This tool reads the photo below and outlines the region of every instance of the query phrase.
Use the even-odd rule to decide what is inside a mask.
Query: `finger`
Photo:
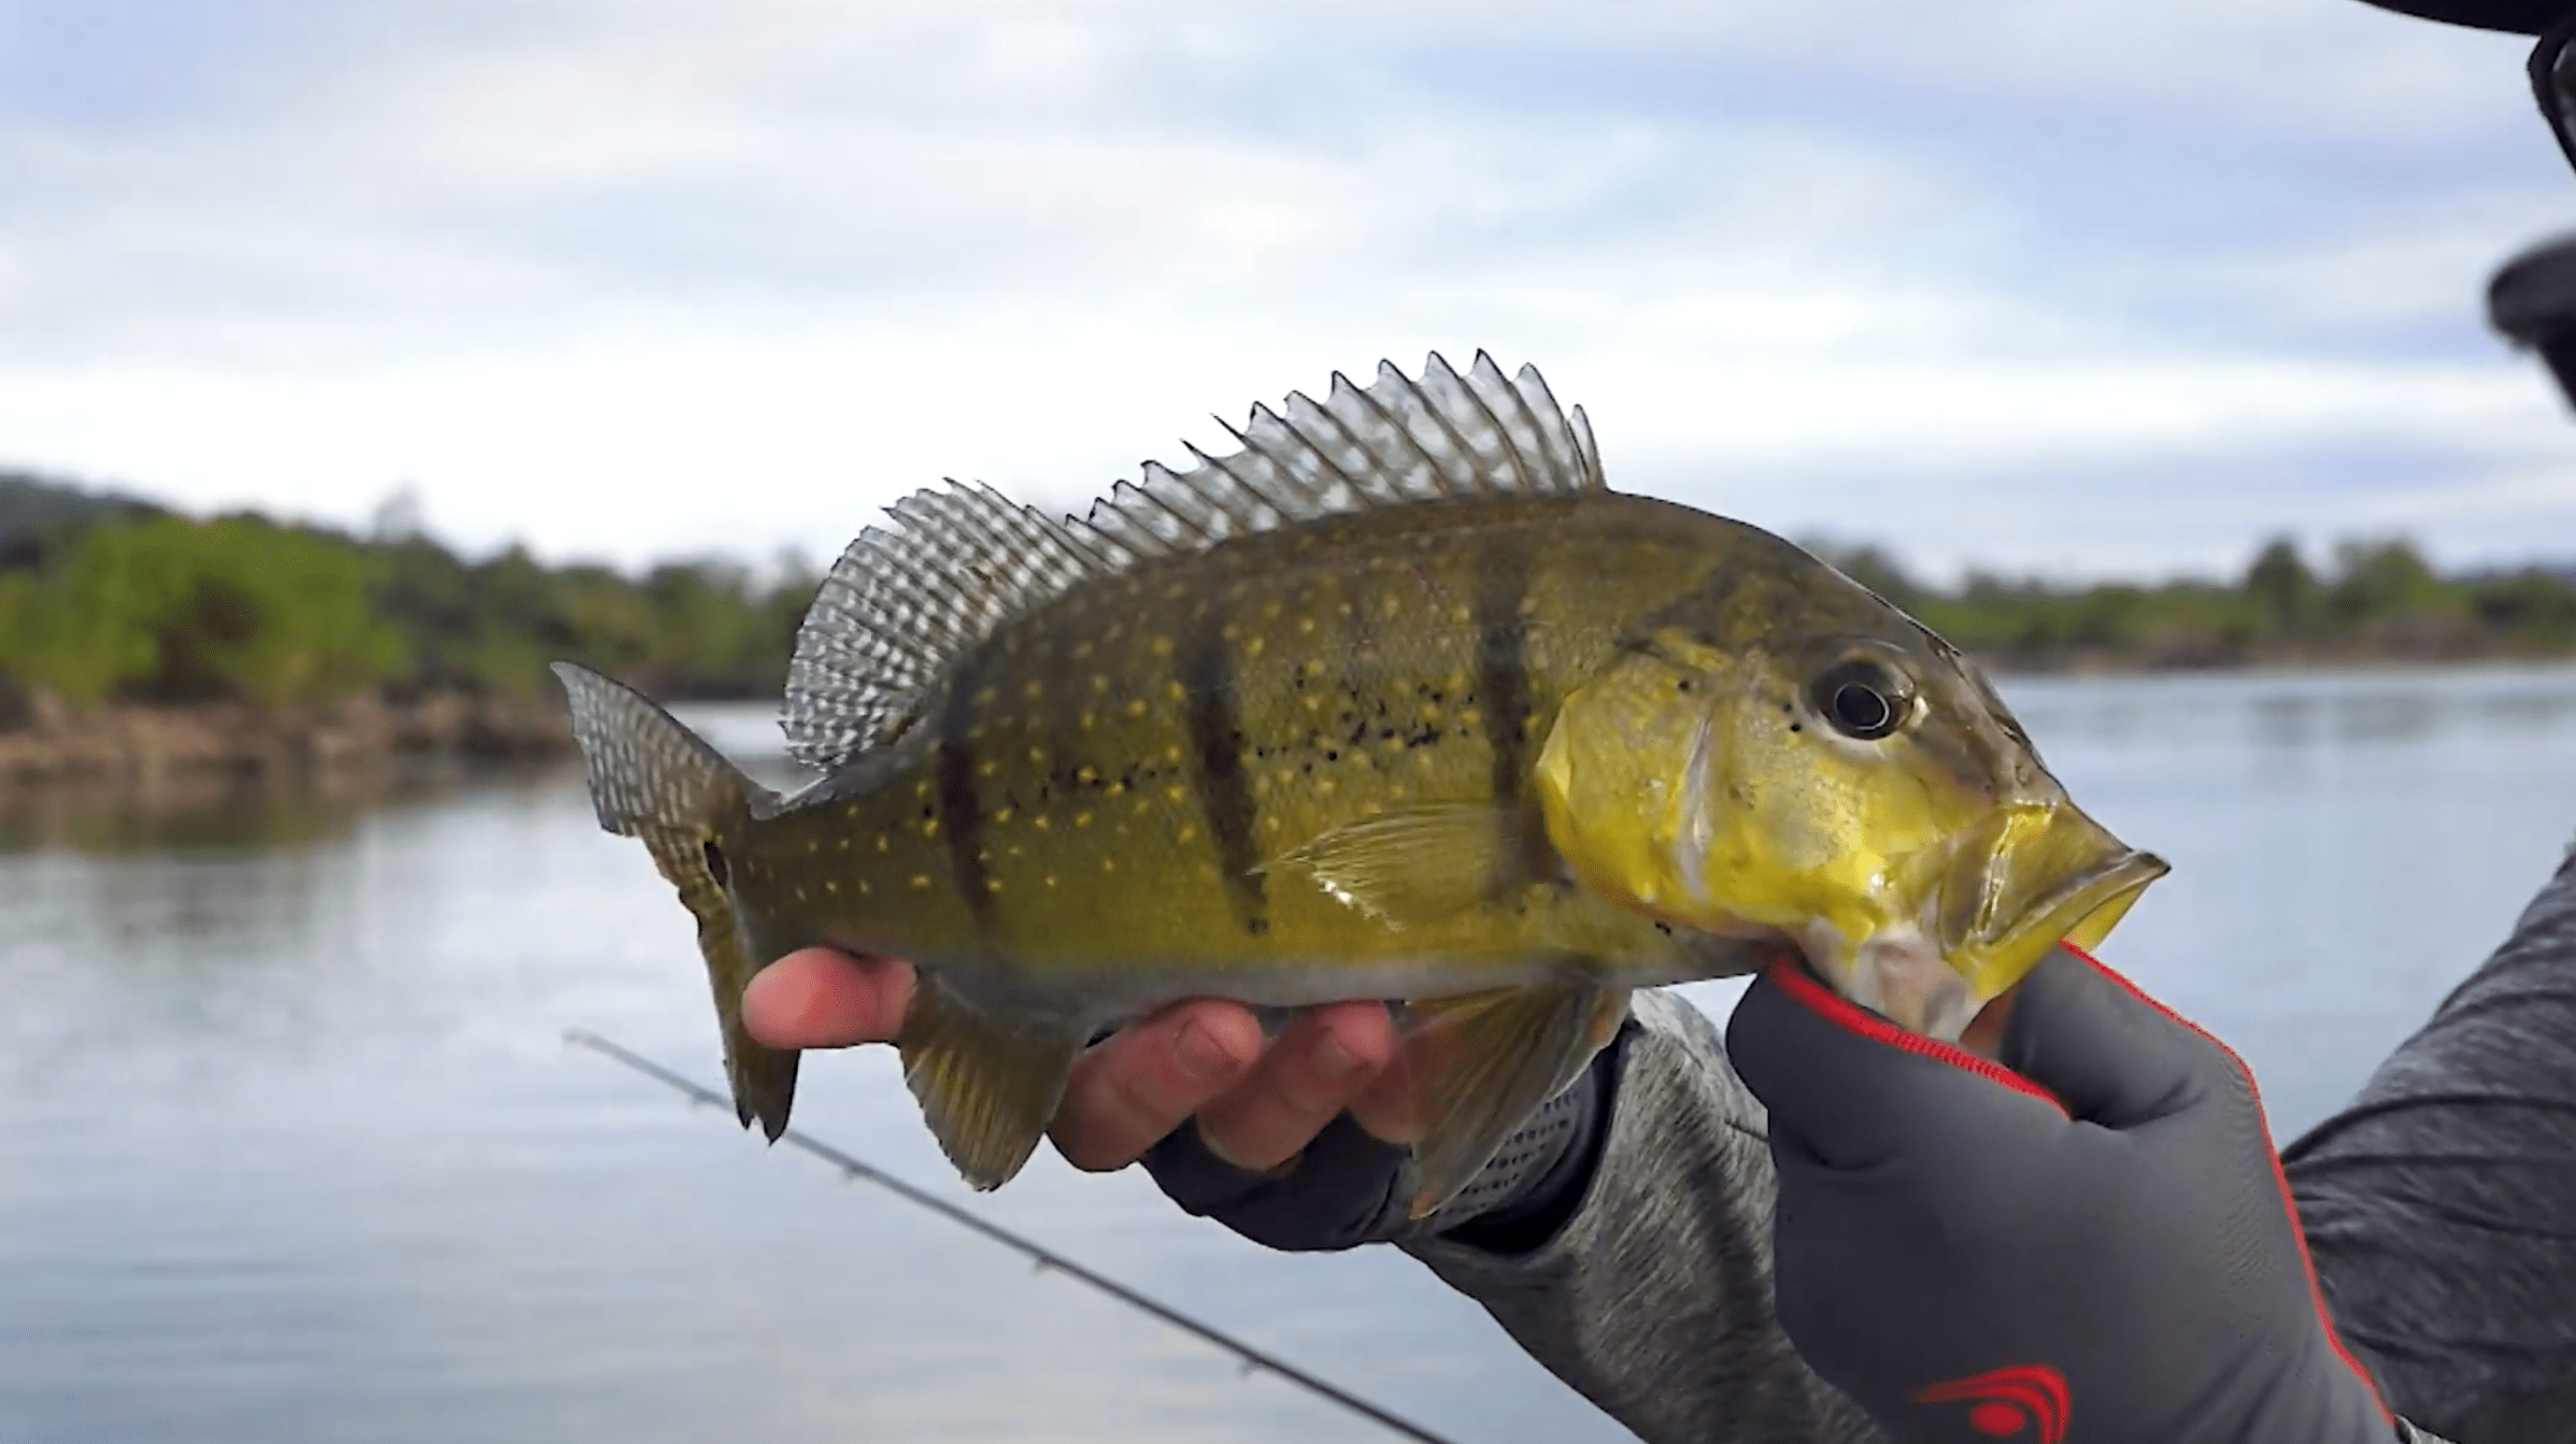
[[[1727,1052],[1739,1075],[1769,1111],[1774,1142],[1799,1148],[1827,1166],[1856,1169],[1957,1144],[1966,1129],[2065,1126],[2065,1112],[2041,1086],[1950,1044],[1913,1034],[1833,993],[1793,962],[1762,974],[1739,1002],[1727,1025]]]
[[[1393,1024],[1383,1003],[1365,1001],[1324,1005],[1299,1014],[1284,1030],[1245,1081],[1198,1112],[1198,1131],[1209,1150],[1238,1167],[1256,1171],[1272,1168],[1296,1154],[1345,1108],[1396,1051]]]
[[[1175,1004],[1089,1050],[1076,1062],[1050,1133],[1060,1153],[1077,1168],[1099,1172],[1122,1168],[1252,1071],[1265,1043],[1257,1019],[1242,1005],[1200,998]]]
[[[2091,957],[2060,947],[2047,955],[2017,987],[2017,1001],[2003,1034],[2001,1058],[2009,1066],[2040,1083],[2064,1101],[2072,1117],[2124,1130],[2176,1113],[2217,1090],[2250,1087],[2250,1077],[2234,1054]]]
[[[838,1047],[893,1040],[899,1033],[915,989],[915,969],[900,959],[856,957],[827,948],[809,948],[787,955],[758,972],[743,992],[743,1023],[755,1039],[771,1047],[791,1049]]]

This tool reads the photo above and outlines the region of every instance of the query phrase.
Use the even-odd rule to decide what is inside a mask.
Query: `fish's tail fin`
[[[762,964],[747,948],[733,899],[727,850],[737,843],[761,788],[686,726],[632,689],[576,664],[560,661],[552,667],[568,694],[574,736],[585,758],[588,783],[600,823],[609,832],[642,838],[660,871],[696,918],[723,1036],[727,1071],[740,1121],[747,1127],[756,1120],[773,1142],[788,1125],[799,1054],[756,1043],[743,1026],[742,993]]]

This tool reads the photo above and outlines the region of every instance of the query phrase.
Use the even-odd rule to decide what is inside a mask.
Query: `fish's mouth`
[[[1929,921],[1950,970],[1965,981],[1974,1008],[2010,988],[2062,940],[2087,949],[2101,943],[2146,886],[2170,870],[2166,863],[2152,854],[2128,847],[2071,804],[2062,802],[2011,805],[1954,844]]]

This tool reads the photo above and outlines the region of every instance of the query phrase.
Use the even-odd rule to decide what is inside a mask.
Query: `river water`
[[[562,769],[357,798],[243,798],[179,807],[65,797],[0,818],[0,1441],[242,1441],[1083,1439],[1271,1441],[1380,1437],[1371,1426],[875,1190],[560,1042],[567,1025],[591,1028],[712,1082],[717,1048],[687,922],[637,845],[596,832],[576,772]],[[2004,689],[2077,799],[2118,833],[2174,862],[2105,952],[2253,1062],[2284,1139],[2329,1111],[2499,938],[2576,832],[2576,668],[2421,673],[2021,681]],[[979,1197],[954,1184],[883,1049],[808,1061],[799,1125],[1461,1441],[1627,1437],[1515,1352],[1483,1315],[1392,1252],[1275,1257],[1169,1208],[1141,1176],[1078,1176],[1044,1153],[1013,1186]],[[760,708],[693,713],[730,749],[766,755],[774,733]],[[1737,989],[1706,984],[1693,997],[1721,1013]]]

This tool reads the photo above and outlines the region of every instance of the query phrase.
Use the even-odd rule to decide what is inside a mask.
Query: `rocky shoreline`
[[[341,773],[408,761],[533,760],[569,754],[573,740],[561,702],[438,694],[401,702],[365,699],[323,708],[260,709],[236,704],[71,709],[39,693],[16,727],[0,730],[0,784],[51,782],[145,783],[216,777],[284,779]]]

